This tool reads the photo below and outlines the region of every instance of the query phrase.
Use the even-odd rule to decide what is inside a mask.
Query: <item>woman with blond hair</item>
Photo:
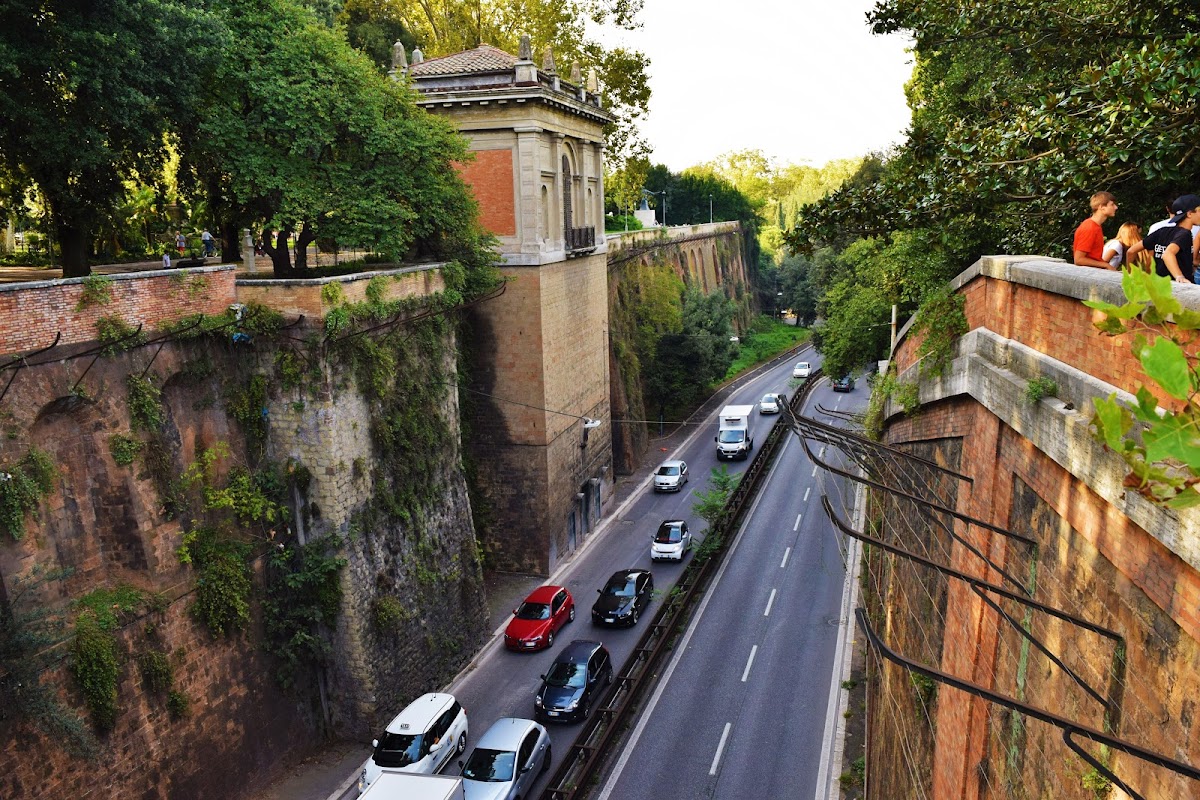
[[[1108,262],[1114,269],[1120,269],[1125,259],[1125,255],[1129,248],[1143,238],[1140,226],[1132,222],[1126,222],[1120,226],[1116,238],[1106,243],[1104,247],[1103,260]],[[1152,267],[1153,261],[1149,252],[1143,250],[1135,254],[1131,263],[1141,269],[1149,271]]]

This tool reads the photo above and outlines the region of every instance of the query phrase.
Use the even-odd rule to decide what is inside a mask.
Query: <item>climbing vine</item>
[[[161,389],[149,378],[130,373],[126,378],[131,423],[134,429],[153,433],[161,428],[165,420],[165,412],[162,404]]]
[[[81,691],[95,726],[101,733],[110,730],[115,724],[118,712],[118,683],[121,667],[120,651],[115,632],[124,618],[140,609],[148,598],[145,593],[127,584],[112,589],[102,588],[93,591],[75,601],[73,606],[81,611],[75,621],[74,638],[72,645],[71,670]]]
[[[23,539],[26,516],[38,507],[42,499],[52,491],[58,473],[48,454],[36,448],[31,448],[17,464],[0,467],[0,529],[17,541]]]
[[[928,377],[941,376],[949,364],[955,341],[968,330],[965,312],[965,298],[947,285],[926,297],[916,314],[909,336],[923,336],[916,354],[921,362],[921,375]]]
[[[342,592],[339,576],[347,561],[335,554],[340,542],[336,537],[325,537],[302,545],[294,543],[272,550],[268,563],[266,596],[263,605],[267,640],[266,649],[281,659],[281,664],[276,677],[284,688],[292,686],[306,668],[324,663],[330,649],[322,630],[335,622],[340,608]]]
[[[83,278],[81,285],[81,294],[76,306],[76,311],[82,311],[90,307],[109,304],[112,299],[112,288],[113,280],[105,275],[93,274]]]

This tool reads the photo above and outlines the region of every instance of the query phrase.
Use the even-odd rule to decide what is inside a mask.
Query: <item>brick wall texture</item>
[[[1200,731],[1194,723],[1200,676],[1198,665],[1200,574],[1004,422],[1002,417],[965,394],[922,406],[914,416],[892,421],[885,438],[961,469],[975,481],[960,484],[950,504],[962,512],[1037,540],[1036,548],[976,526],[955,525],[955,531],[994,562],[994,569],[940,531],[890,514],[884,530],[908,548],[924,554],[932,534],[940,540],[934,559],[991,582],[1024,587],[1035,599],[1103,626],[1125,638],[1124,660],[1110,639],[1008,600],[999,605],[1021,622],[1083,681],[1114,704],[1107,720],[1101,703],[1084,691],[1072,677],[1024,639],[961,580],[945,583],[945,604],[928,605],[941,589],[937,579],[876,553],[869,563],[868,598],[887,627],[883,637],[893,648],[951,674],[1100,730],[1109,725],[1118,736],[1190,764],[1200,763]],[[1099,795],[1083,786],[1088,766],[1069,751],[1057,729],[946,686],[936,687],[931,708],[919,707],[913,699],[913,683],[901,669],[877,665],[870,706],[869,796],[896,798],[1074,798],[1092,800]],[[993,279],[978,278],[963,286],[970,328],[986,327],[1130,391],[1143,379],[1124,341],[1101,337],[1091,327],[1091,313],[1078,300]],[[1115,771],[1146,797],[1179,798],[1200,796],[1199,785],[1129,756],[1107,755]],[[915,342],[905,340],[895,358],[898,364],[914,363]],[[897,624],[906,618],[934,624]],[[911,610],[925,602],[924,616]]]
[[[474,159],[458,166],[459,172],[470,187],[480,207],[480,221],[486,230],[498,236],[511,236],[517,233],[515,204],[513,151],[509,149],[481,150],[473,151]]]

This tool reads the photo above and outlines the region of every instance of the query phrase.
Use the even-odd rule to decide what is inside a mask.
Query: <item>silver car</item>
[[[535,721],[516,718],[503,718],[496,721],[482,736],[461,770],[466,800],[511,800],[533,796],[532,789],[538,778],[551,765],[551,743],[546,729]]]
[[[797,363],[793,369],[792,374],[792,378],[802,379],[810,377],[811,371],[811,367],[810,362],[802,361]]]
[[[669,460],[662,463],[656,470],[653,477],[653,487],[655,492],[678,491],[688,482],[688,468],[685,462],[681,460]]]
[[[780,412],[781,399],[779,395],[772,393],[767,393],[762,399],[759,404],[759,410],[760,414],[775,414]]]

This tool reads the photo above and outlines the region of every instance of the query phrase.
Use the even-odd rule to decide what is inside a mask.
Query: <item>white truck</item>
[[[718,459],[745,459],[753,448],[753,440],[750,429],[750,423],[755,407],[751,405],[728,405],[721,410],[719,417],[719,429],[716,438]]]
[[[360,800],[465,800],[464,788],[462,778],[443,775],[396,772],[384,772],[359,796]]]

